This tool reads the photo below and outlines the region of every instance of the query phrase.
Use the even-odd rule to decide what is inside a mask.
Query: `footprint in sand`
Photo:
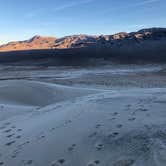
[[[46,137],[44,133],[45,132],[41,132],[37,137],[37,140],[40,140],[45,138]]]
[[[5,137],[9,138],[13,137],[15,134],[11,134],[9,135],[8,135]]]
[[[120,134],[118,132],[114,132],[114,133],[108,135],[109,138],[114,138]]]
[[[140,108],[139,111],[146,112],[148,111],[148,109],[142,108]]]
[[[132,121],[136,120],[136,118],[129,118],[128,121]]]
[[[27,141],[19,145],[18,146],[19,149],[23,148],[23,147],[31,142]]]
[[[50,131],[54,131],[56,129],[54,127],[50,129]]]
[[[120,160],[116,162],[113,166],[132,166],[133,165],[135,161],[130,159],[125,159],[127,160]]]
[[[124,126],[120,124],[119,125],[118,123],[117,128],[122,128]]]
[[[22,131],[22,129],[17,129],[18,132]]]
[[[116,118],[114,117],[110,119],[107,119],[111,121],[116,120]]]
[[[118,132],[114,132],[113,134],[114,136],[118,136],[120,134]]]
[[[100,162],[99,160],[94,160],[96,161],[92,161],[87,164],[87,166],[96,166],[101,163]]]
[[[70,152],[74,150],[76,146],[76,144],[71,144],[73,145],[69,147],[68,150],[69,152],[70,150]]]
[[[136,115],[136,111],[135,111],[130,114],[132,115]]]
[[[97,129],[101,127],[101,124],[97,124],[95,127],[96,129],[97,127]]]
[[[70,120],[66,120],[65,123],[66,125],[72,123],[72,121]]]
[[[18,139],[22,138],[21,137],[20,135],[15,137]]]
[[[33,160],[23,160],[22,162],[26,165],[30,165],[33,164]]]
[[[97,132],[95,132],[91,134],[87,137],[91,138],[97,135]]]
[[[128,104],[127,107],[129,108],[133,105],[130,104]]]
[[[12,131],[12,129],[8,129],[3,132],[8,133]]]
[[[118,114],[119,113],[115,112],[114,111],[113,116],[117,116]]]
[[[16,142],[14,141],[13,141],[6,143],[6,146],[10,146]]]
[[[3,124],[7,126],[11,124],[10,122],[6,122],[6,123]]]
[[[28,160],[27,163],[29,165],[33,163],[33,160]]]
[[[59,166],[63,165],[66,161],[65,159],[60,159],[56,161],[51,164],[51,166]]]
[[[8,127],[8,125],[12,124],[9,122],[5,123],[0,127],[0,130],[2,130]]]
[[[37,138],[41,139],[45,138],[45,135],[42,135]]]
[[[3,161],[0,161],[0,166],[5,164],[4,163]]]
[[[16,155],[12,155],[11,158],[16,158],[17,156]]]
[[[102,150],[104,147],[104,145],[100,143],[98,144],[96,144],[95,147],[98,151]]]

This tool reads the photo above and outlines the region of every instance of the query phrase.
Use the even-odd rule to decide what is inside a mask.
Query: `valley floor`
[[[73,166],[165,166],[166,164],[166,101],[166,65],[112,65],[109,66],[80,68],[82,67],[64,67],[6,66],[0,66],[0,166]]]

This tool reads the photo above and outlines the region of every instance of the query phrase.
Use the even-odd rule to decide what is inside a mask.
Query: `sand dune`
[[[22,80],[16,80],[12,81],[0,81],[0,111],[1,115],[0,122],[0,135],[1,139],[0,144],[0,165],[9,166],[24,166],[28,165],[37,166],[117,166],[157,166],[155,165],[165,166],[166,158],[165,128],[166,88],[152,88],[136,88],[116,90],[88,89],[63,86],[54,84]]]
[[[0,102],[2,103],[9,104],[33,106],[45,106],[54,103],[58,102],[71,98],[82,96],[93,93],[94,93],[98,90],[84,90],[77,88],[71,88],[59,85],[44,83],[32,81],[19,81],[15,80],[17,81],[5,81],[1,82],[0,87]]]
[[[90,94],[97,93],[98,90],[88,89],[72,88],[64,86],[54,84],[44,83],[34,81],[18,80],[20,81],[14,80],[12,81],[1,81],[0,86],[0,114],[1,112],[0,120],[1,120],[17,115],[22,114],[33,111],[38,110],[49,105],[64,101],[68,99],[72,99]]]

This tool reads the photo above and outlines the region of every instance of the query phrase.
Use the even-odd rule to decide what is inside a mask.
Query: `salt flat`
[[[37,166],[109,166],[165,166],[166,160],[166,123],[165,119],[166,113],[166,83],[165,85],[166,76],[163,70],[164,66],[155,66],[144,66],[144,70],[137,70],[137,65],[133,70],[133,66],[120,66],[121,70],[115,70],[115,67],[109,67],[98,70],[91,68],[87,70],[82,69],[56,68],[48,68],[42,69],[34,68],[26,68],[10,70],[10,66],[6,71],[3,66],[0,73],[3,78],[0,83],[0,165],[7,166],[24,166],[28,165]],[[39,78],[39,73],[41,74],[43,69],[48,74],[51,69],[51,75],[46,74]],[[70,71],[70,74],[64,75]]]

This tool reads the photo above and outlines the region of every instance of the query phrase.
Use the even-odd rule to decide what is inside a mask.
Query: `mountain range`
[[[28,40],[22,41],[10,42],[6,44],[0,46],[0,62],[9,62],[27,60],[45,59],[54,58],[54,62],[69,62],[69,64],[77,59],[77,63],[83,61],[87,62],[87,59],[94,58],[115,59],[120,61],[124,60],[128,62],[128,61],[133,60],[142,60],[166,62],[166,28],[150,28],[148,29],[143,29],[136,32],[126,33],[127,32],[122,32],[112,35],[101,35],[97,36],[83,35],[75,35],[63,37],[62,38],[50,37],[35,36]]]
[[[138,45],[140,45],[144,43],[144,42],[148,40],[150,41],[155,40],[166,39],[166,28],[152,28],[148,29],[144,29],[137,32],[127,33],[125,32],[121,32],[113,35],[102,35],[98,36],[80,35],[67,36],[62,38],[51,37],[35,36],[28,40],[22,41],[10,42],[6,44],[0,46],[0,51],[8,51],[23,50],[44,49],[57,49],[76,48],[104,45],[111,47],[115,45],[119,47],[123,46],[124,45],[129,45],[134,43]]]

